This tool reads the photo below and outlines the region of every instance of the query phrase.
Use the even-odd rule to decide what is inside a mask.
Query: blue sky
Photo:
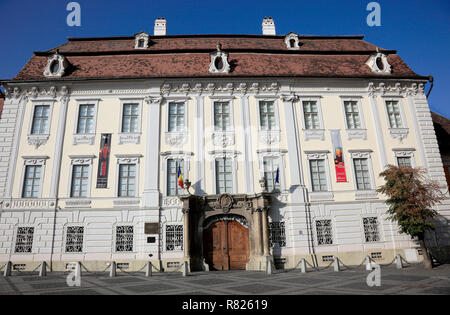
[[[195,1],[167,0],[163,1],[143,0],[124,1],[106,0],[78,0],[82,11],[81,27],[69,27],[66,23],[68,0],[0,0],[0,28],[2,32],[0,48],[0,79],[9,79],[18,73],[35,51],[47,50],[63,43],[67,37],[116,36],[132,35],[142,30],[152,33],[154,20],[158,17],[165,17],[168,21],[168,33],[172,35],[177,34],[260,34],[263,16],[271,16],[275,19],[277,34],[286,34],[292,31],[300,34],[317,35],[339,35],[364,34],[366,40],[384,48],[395,49],[414,71],[422,75],[432,74],[435,79],[435,85],[429,99],[432,110],[450,118],[449,90],[450,74],[450,1],[446,0],[400,0],[378,0],[381,7],[381,27],[369,27],[366,22],[367,14],[366,7],[370,0],[298,0],[294,1],[254,0],[229,1],[199,0]]]

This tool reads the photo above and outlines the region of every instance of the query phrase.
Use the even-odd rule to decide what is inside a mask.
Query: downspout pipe
[[[429,81],[431,85],[429,90],[427,94],[427,98],[428,98],[433,88],[434,84],[434,79],[432,75],[429,75],[428,77],[428,81]]]

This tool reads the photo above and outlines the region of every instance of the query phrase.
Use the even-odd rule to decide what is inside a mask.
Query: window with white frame
[[[390,128],[395,128],[393,129],[399,128],[403,128],[402,117],[401,118],[400,106],[398,101],[391,100],[387,100],[386,103],[386,107],[389,120]]]
[[[229,158],[218,158],[215,160],[216,182],[216,193],[218,194],[229,193],[233,193],[233,183],[232,160]]]
[[[376,242],[380,241],[380,238],[378,226],[378,218],[376,217],[366,217],[364,218],[363,219],[363,225],[365,238],[365,242]]]
[[[359,190],[371,190],[372,188],[370,173],[369,168],[369,163],[367,158],[354,158],[353,160],[354,166],[355,178],[358,191]]]
[[[228,102],[214,102],[214,125],[215,131],[229,131],[231,126],[230,113],[230,103]]]
[[[168,131],[171,132],[180,132],[184,130],[185,128],[185,107],[184,103],[176,103],[172,102],[170,103],[169,104],[169,114]]]
[[[397,163],[399,167],[412,167],[411,157],[397,157]]]
[[[317,103],[317,101],[304,101],[302,102],[303,106],[303,110],[305,126],[305,129],[309,130],[314,129],[320,129],[320,124],[319,111]]]
[[[47,134],[49,133],[49,124],[50,106],[48,105],[37,105],[34,107],[33,120],[32,124],[31,133],[32,135]]]
[[[124,133],[135,133],[139,132],[139,127],[140,109],[139,104],[131,103],[125,103],[124,105],[123,103],[122,116],[122,123],[121,132]]]
[[[42,165],[26,165],[25,168],[24,181],[23,185],[22,198],[38,198],[40,194],[41,189]]]
[[[332,220],[317,220],[316,222],[316,226],[317,244],[320,245],[329,245],[333,244],[332,224]]]
[[[33,240],[34,234],[34,227],[18,227],[16,236],[15,253],[31,253],[32,251]]]
[[[274,101],[260,101],[259,104],[260,124],[261,130],[268,131],[272,130],[276,130],[278,128],[277,125]]]
[[[180,159],[168,159],[167,162],[167,196],[178,196],[183,194],[184,193],[184,189],[179,186],[179,178],[178,173],[180,169],[181,171],[182,176],[184,176],[184,160]]]
[[[276,191],[280,191],[280,175],[279,158],[277,157],[264,157],[263,160],[264,173],[264,177],[266,181],[267,187],[267,191],[270,192]]]
[[[76,133],[79,134],[91,134],[95,133],[95,105],[91,104],[80,104],[79,107],[78,117],[78,121]]]
[[[119,184],[118,195],[120,197],[135,197],[136,193],[136,164],[119,164],[119,181],[118,186]]]
[[[344,101],[344,105],[346,117],[347,127],[349,129],[361,129],[362,127],[359,110],[358,102],[356,101],[351,101],[347,100],[349,101]]]
[[[326,170],[325,167],[325,160],[323,159],[315,159],[309,161],[310,165],[311,179],[311,184],[313,192],[326,191],[328,191],[327,176]]]
[[[79,253],[83,252],[83,247],[84,227],[82,226],[69,226],[68,228],[67,226],[66,237],[66,245],[65,249],[66,253]]]
[[[269,225],[269,242],[271,247],[273,247],[277,244],[281,247],[286,247],[286,243],[285,222],[270,222]]]
[[[166,225],[165,234],[166,232],[166,245],[165,247],[166,251],[179,251],[183,250],[183,225],[176,225],[172,224],[170,225]]]
[[[133,252],[133,247],[134,227],[132,226],[116,226],[116,252]]]
[[[71,195],[69,196],[76,198],[83,197],[87,197],[88,195],[89,181],[89,171],[90,166],[88,165],[73,165],[72,172]]]

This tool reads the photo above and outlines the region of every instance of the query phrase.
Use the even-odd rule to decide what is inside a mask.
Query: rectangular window
[[[121,197],[135,197],[135,188],[136,182],[135,184],[136,174],[136,165],[134,164],[120,164],[119,167],[119,191],[118,196]]]
[[[84,227],[82,226],[69,226],[71,227],[67,227],[66,240],[66,253],[81,253],[83,250],[83,243]]]
[[[38,198],[40,193],[41,179],[41,174],[42,166],[34,166],[30,165],[25,167],[25,172],[23,190],[22,197],[25,198]]]
[[[363,224],[364,228],[365,240],[367,242],[376,242],[380,241],[380,237],[378,229],[378,221],[377,217],[365,217],[367,218],[363,218]]]
[[[166,251],[179,251],[183,250],[183,225],[167,225],[166,228]]]
[[[184,130],[185,124],[185,112],[184,103],[169,103],[169,122],[168,131],[171,132],[179,132]]]
[[[401,167],[412,167],[411,158],[409,157],[397,157],[398,166]]]
[[[215,164],[216,170],[216,193],[218,194],[229,193],[233,193],[232,167],[232,163],[231,159],[221,158],[216,160]]]
[[[367,158],[364,158],[360,159],[353,159],[354,164],[355,176],[356,181],[358,190],[368,190],[372,189],[370,176],[368,166],[368,160]]]
[[[77,129],[77,134],[91,134],[95,133],[94,130],[95,105],[87,104],[83,105],[79,105],[79,113]]]
[[[275,130],[277,127],[275,113],[275,106],[273,101],[260,101],[259,103],[260,115],[260,125],[262,130]]]
[[[358,102],[356,101],[344,101],[345,112],[346,114],[347,128],[350,129],[360,129],[361,127],[361,123],[359,113]]]
[[[48,134],[48,130],[49,116],[50,106],[48,105],[37,105],[34,109],[32,128],[31,134]]]
[[[139,104],[124,104],[123,107],[122,128],[121,132],[124,133],[137,133],[139,130]]]
[[[181,195],[184,193],[184,189],[182,188],[178,185],[179,181],[178,171],[181,169],[181,173],[183,177],[185,176],[184,171],[184,161],[182,160],[169,159],[168,161],[167,159],[167,195],[170,196],[176,196]]]
[[[390,126],[390,128],[403,128],[403,127],[400,110],[398,101],[386,101],[386,106],[388,114]]]
[[[133,252],[133,240],[134,230],[133,226],[117,226],[116,229],[116,252]]]
[[[328,191],[327,182],[327,176],[325,168],[325,160],[321,159],[323,160],[310,160],[311,180],[312,185],[312,189],[314,192],[319,191]]]
[[[270,222],[269,225],[269,242],[271,247],[274,247],[276,243],[277,244],[281,247],[286,247],[286,243],[285,222]]]
[[[332,227],[332,221],[330,220],[317,220],[316,223],[317,245],[329,245],[333,244]]]
[[[320,129],[320,125],[318,109],[317,102],[315,101],[303,101],[303,108],[305,124],[305,128],[309,130],[310,129]]]
[[[71,197],[87,197],[88,193],[89,169],[90,165],[74,165],[73,167],[72,176],[71,193]]]
[[[279,167],[278,158],[272,157],[266,157],[263,159],[264,173],[264,177],[266,181],[267,185],[267,188],[269,192],[275,191],[279,191],[280,189],[279,178]],[[278,183],[277,180],[277,172],[278,174]]]
[[[228,131],[230,128],[230,104],[227,102],[215,102],[214,105],[214,123],[215,131]]]
[[[17,231],[15,250],[15,253],[31,253],[32,251],[33,240],[34,232],[34,227],[19,227]]]

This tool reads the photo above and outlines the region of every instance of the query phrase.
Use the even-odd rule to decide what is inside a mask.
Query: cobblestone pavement
[[[143,295],[301,295],[305,294],[314,295],[327,295],[331,294],[348,295],[359,294],[363,295],[404,294],[433,294],[450,295],[450,265],[443,265],[429,271],[418,265],[398,270],[393,266],[381,268],[381,287],[369,287],[366,283],[366,278],[369,272],[361,268],[339,272],[334,272],[332,268],[321,271],[313,271],[303,274],[298,270],[290,271],[275,271],[273,275],[268,275],[263,272],[247,271],[203,272],[190,273],[187,277],[182,277],[181,273],[153,273],[152,278],[146,278],[143,273],[127,274],[118,271],[116,278],[110,278],[108,274],[95,275],[84,273],[81,280],[81,287],[68,287],[66,283],[66,273],[50,273],[45,277],[39,277],[36,273],[32,274],[26,273],[19,274],[15,273],[10,277],[0,276],[0,295],[18,295],[22,294],[33,295],[99,295],[103,294],[114,295],[138,294]]]

